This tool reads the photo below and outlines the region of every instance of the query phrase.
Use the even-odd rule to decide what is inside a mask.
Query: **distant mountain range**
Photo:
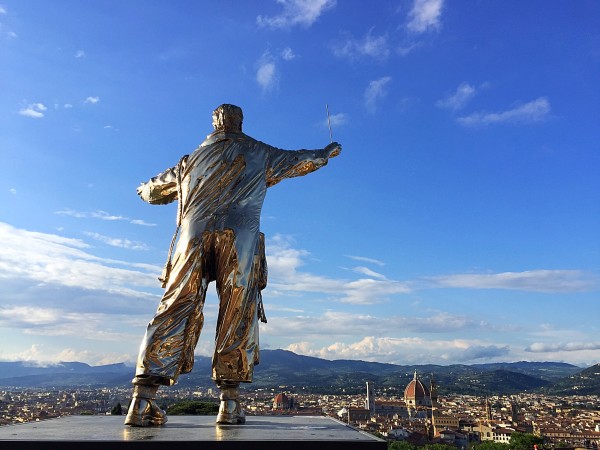
[[[441,395],[453,393],[478,395],[511,394],[527,391],[563,395],[600,395],[600,364],[584,369],[567,363],[551,362],[525,362],[460,365],[400,365],[351,360],[328,360],[300,355],[284,350],[261,350],[261,362],[255,369],[254,382],[246,387],[250,389],[285,387],[289,389],[309,388],[312,392],[335,392],[358,393],[364,391],[366,381],[372,381],[377,388],[396,388],[400,393],[413,377],[416,370],[423,381],[428,384],[432,375]],[[0,387],[35,388],[47,388],[121,386],[130,386],[135,369],[122,363],[100,366],[92,366],[78,362],[63,362],[58,364],[43,366],[25,362],[0,362]],[[197,357],[193,372],[180,377],[178,387],[214,387],[210,376],[211,360],[207,357]]]

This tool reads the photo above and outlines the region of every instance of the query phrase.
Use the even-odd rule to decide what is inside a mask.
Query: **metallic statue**
[[[243,111],[235,105],[223,104],[213,112],[214,132],[190,155],[184,156],[178,164],[138,187],[140,198],[152,204],[166,204],[178,199],[178,228],[174,235],[167,265],[161,279],[165,290],[155,315],[149,324],[140,348],[133,385],[133,398],[124,424],[134,426],[163,425],[168,419],[155,402],[156,393],[160,385],[174,385],[180,374],[191,372],[194,361],[194,352],[203,324],[203,307],[208,284],[215,280],[219,299],[219,309],[211,376],[221,391],[217,424],[241,424],[245,422],[244,412],[239,401],[239,382],[252,382],[253,368],[259,361],[258,319],[266,321],[262,306],[261,290],[266,286],[267,268],[264,250],[264,236],[260,231],[260,213],[267,189],[286,178],[302,176],[327,164],[328,160],[341,152],[341,145],[333,142],[323,149],[289,151],[276,148],[251,138],[242,132]],[[177,246],[171,255],[178,233]]]

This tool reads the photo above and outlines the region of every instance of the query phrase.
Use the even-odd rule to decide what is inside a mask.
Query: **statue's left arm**
[[[267,169],[267,186],[270,187],[287,178],[302,176],[314,171],[327,164],[329,159],[339,155],[341,151],[341,145],[334,141],[323,149],[313,150],[297,150],[293,151],[287,150],[283,150],[271,147]]]
[[[142,184],[137,188],[137,192],[141,199],[152,204],[167,204],[172,202],[178,198],[178,180],[180,172],[183,170],[187,158],[185,155],[180,162],[175,166],[152,178],[147,182]]]

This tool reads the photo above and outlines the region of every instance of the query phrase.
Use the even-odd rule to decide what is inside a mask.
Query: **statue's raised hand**
[[[333,158],[337,156],[341,153],[342,148],[340,143],[335,142],[333,142],[328,145],[324,148],[329,152],[328,158]]]

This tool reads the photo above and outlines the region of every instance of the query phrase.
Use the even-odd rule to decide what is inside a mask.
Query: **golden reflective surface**
[[[241,109],[238,125],[228,125],[227,115],[219,118],[220,128],[212,134],[191,154],[182,158],[178,164],[144,183],[137,189],[141,199],[152,204],[165,204],[178,200],[179,235],[174,250],[170,272],[165,280],[165,290],[155,315],[149,324],[141,345],[135,376],[154,376],[163,378],[174,384],[180,374],[192,371],[195,350],[203,325],[203,307],[209,282],[215,281],[219,300],[219,308],[212,368],[212,379],[251,382],[254,365],[259,362],[259,319],[266,323],[261,294],[267,283],[267,267],[265,255],[264,236],[260,231],[260,214],[267,189],[285,179],[305,175],[323,166],[342,150],[338,143],[332,143],[323,149],[289,151],[276,148],[256,140],[241,132]]]

